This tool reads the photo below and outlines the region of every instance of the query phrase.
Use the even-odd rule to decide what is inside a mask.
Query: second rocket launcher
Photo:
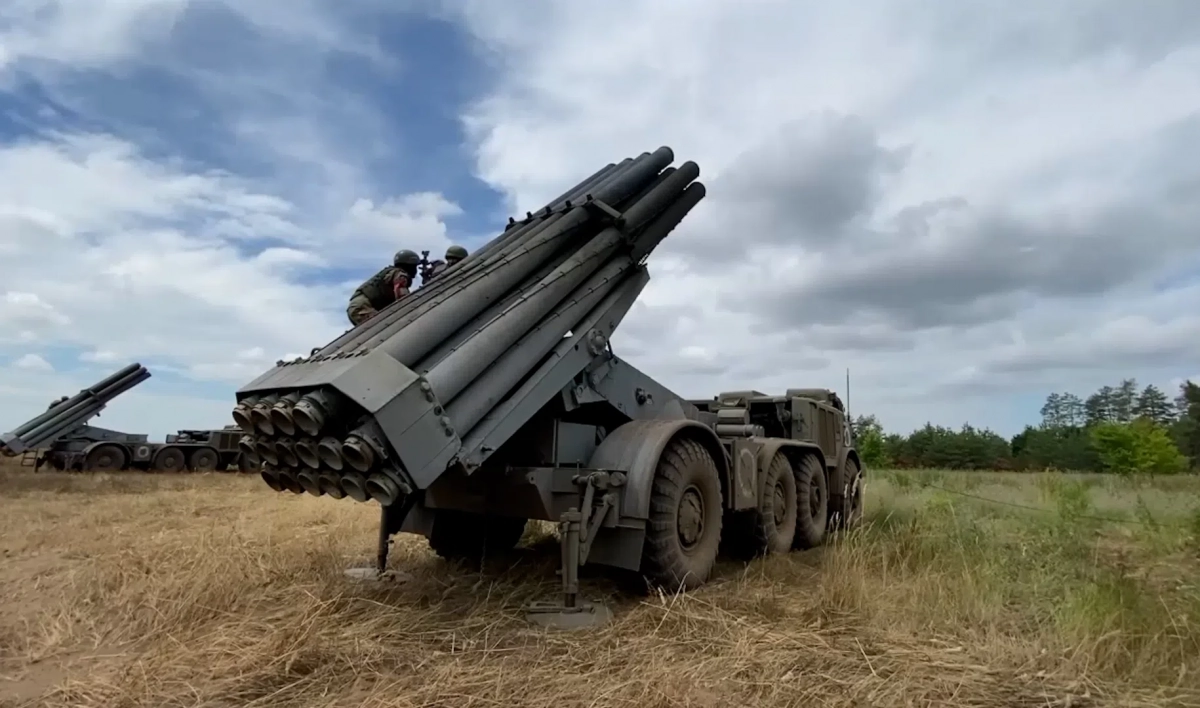
[[[254,453],[267,483],[277,490],[314,491],[391,504],[417,489],[425,489],[451,466],[460,465],[468,475],[498,446],[495,431],[512,429],[545,402],[529,383],[551,363],[568,332],[590,331],[608,312],[627,311],[649,278],[642,262],[705,195],[694,161],[672,168],[673,151],[663,148],[608,165],[521,221],[511,220],[505,231],[439,278],[303,359],[278,365],[238,391],[234,419],[243,430],[242,450]],[[588,346],[605,346],[600,327]],[[502,411],[505,425],[495,424]]]

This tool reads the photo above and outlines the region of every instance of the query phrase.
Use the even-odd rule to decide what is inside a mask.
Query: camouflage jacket
[[[364,296],[375,310],[381,310],[396,300],[408,294],[410,285],[408,276],[402,270],[390,265],[383,268],[365,281],[354,291],[352,298],[359,295]]]

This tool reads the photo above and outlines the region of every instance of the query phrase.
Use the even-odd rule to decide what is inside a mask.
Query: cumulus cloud
[[[13,363],[13,366],[19,369],[38,371],[53,371],[53,366],[42,357],[36,354],[30,353],[22,356]]]
[[[181,427],[226,424],[234,390],[282,359],[325,343],[346,329],[344,305],[353,287],[403,247],[443,251],[450,242],[444,220],[461,214],[461,208],[441,193],[372,177],[369,160],[378,154],[384,123],[375,100],[313,68],[335,58],[391,71],[396,63],[346,17],[321,2],[299,2],[282,15],[268,3],[200,3],[170,0],[76,4],[21,0],[0,9],[0,105],[7,116],[0,125],[0,352],[10,364],[0,368],[0,430],[14,426],[58,396],[72,393],[134,360],[149,366],[153,379],[113,405],[134,432],[166,433]],[[213,31],[229,41],[212,42]]]
[[[986,0],[952,4],[921,0],[858,3],[726,2],[668,3],[628,0],[588,5],[549,0],[515,8],[468,1],[457,15],[509,71],[465,116],[484,178],[505,192],[516,209],[536,208],[562,185],[614,159],[666,144],[699,164],[710,195],[651,258],[652,283],[616,338],[637,365],[696,396],[747,386],[769,391],[797,385],[841,386],[847,366],[854,371],[856,402],[902,430],[932,420],[953,425],[967,418],[1009,433],[1036,417],[1036,395],[1068,388],[1082,393],[1125,376],[1163,384],[1194,369],[1195,312],[1200,303],[1200,212],[1193,197],[1200,181],[1196,150],[1200,115],[1200,10],[1186,1],[1019,6]]]
[[[399,247],[438,252],[465,233],[496,235],[500,213],[532,210],[605,163],[666,144],[700,164],[709,195],[650,259],[652,280],[613,341],[620,354],[686,396],[706,396],[727,389],[841,386],[852,371],[855,407],[898,429],[967,420],[1011,433],[1037,416],[1038,399],[1051,390],[1087,391],[1128,376],[1166,385],[1194,372],[1200,288],[1200,82],[1200,6],[1188,0],[1016,5],[998,0],[865,0],[856,3],[617,0],[589,4],[550,0],[505,5],[481,0],[382,2],[128,0],[85,3],[19,0],[0,7],[0,338],[0,389],[25,392],[6,398],[0,413],[19,422],[16,400],[33,412],[132,359],[151,365],[156,378],[134,393],[157,425],[168,401],[208,410],[278,358],[309,350],[345,328],[344,303],[351,289]],[[451,21],[474,38],[475,75],[450,87],[447,75],[467,62],[442,25],[422,26],[411,43],[388,43],[423,12]],[[36,387],[14,361],[37,355],[53,368]],[[457,119],[468,143],[463,148],[446,118]]]

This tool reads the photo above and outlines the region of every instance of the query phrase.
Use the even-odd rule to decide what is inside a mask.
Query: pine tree
[[[1168,425],[1174,418],[1173,407],[1167,395],[1155,386],[1151,384],[1146,386],[1140,394],[1134,407],[1134,413],[1135,417],[1147,419],[1161,425]]]
[[[1119,423],[1130,423],[1134,417],[1134,411],[1138,396],[1136,380],[1131,378],[1122,380],[1118,387],[1111,394],[1111,402],[1112,420]]]

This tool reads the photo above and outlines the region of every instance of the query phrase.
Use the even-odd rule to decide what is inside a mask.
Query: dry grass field
[[[685,596],[622,596],[604,573],[585,579],[586,594],[609,600],[617,619],[604,628],[574,634],[534,629],[522,622],[522,602],[554,597],[556,548],[541,527],[530,532],[526,550],[476,568],[451,567],[427,551],[422,538],[401,536],[391,563],[415,576],[405,583],[360,583],[344,578],[342,569],[372,558],[377,506],[271,492],[255,477],[231,475],[36,475],[11,467],[0,473],[0,706],[170,707],[175,706],[719,707],[760,706],[1198,706],[1200,697],[1200,481],[1193,477],[1133,483],[1099,477],[879,472],[870,481],[866,523],[859,532],[815,551],[722,567],[709,586]]]

